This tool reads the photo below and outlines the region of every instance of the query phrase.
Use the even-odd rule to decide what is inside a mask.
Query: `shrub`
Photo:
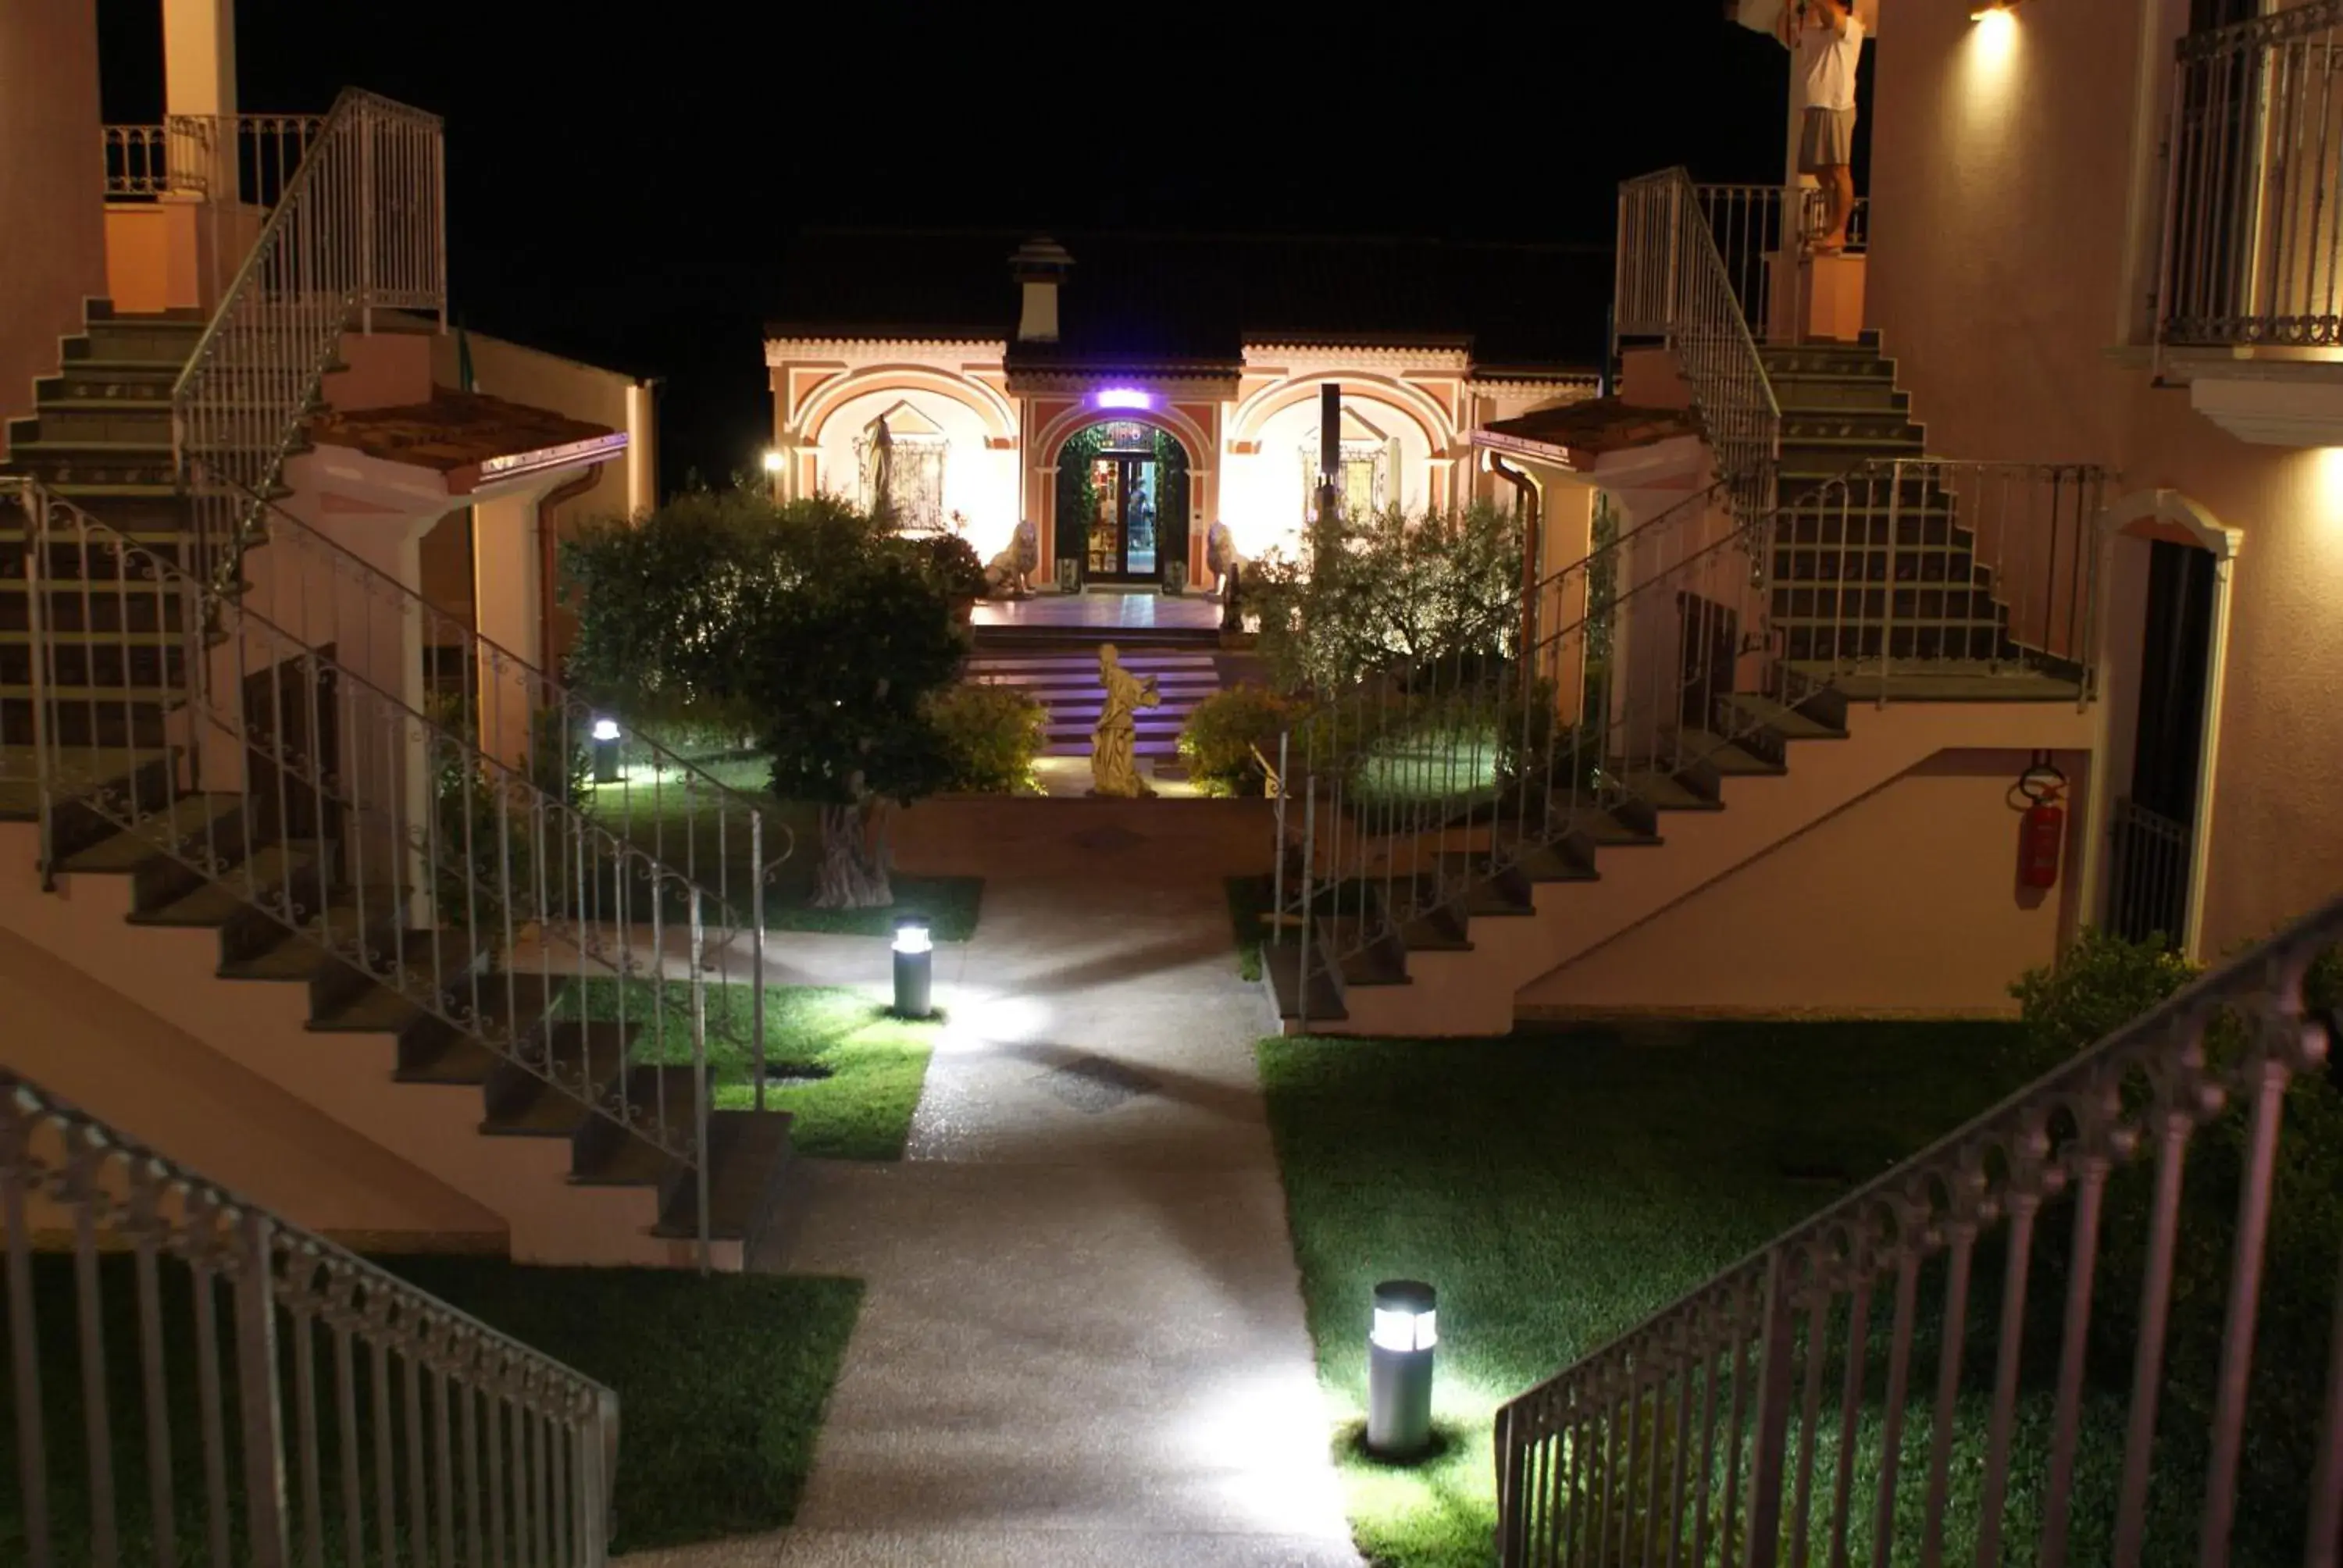
[[[957,534],[939,533],[919,540],[928,571],[947,599],[960,600],[983,597],[987,588],[984,566],[973,546]]]
[[[925,715],[940,734],[948,760],[949,789],[974,793],[1039,793],[1041,789],[1034,767],[1045,740],[1045,712],[1028,694],[1010,687],[960,684],[930,697]]]
[[[1519,526],[1511,514],[1482,502],[1454,513],[1410,513],[1396,508],[1313,530],[1302,561],[1272,553],[1246,571],[1243,591],[1249,610],[1260,613],[1260,654],[1281,689],[1330,691],[1348,687],[1373,671],[1446,660],[1473,661],[1508,652],[1517,632],[1522,556]]]
[[[1205,793],[1216,795],[1260,795],[1266,778],[1253,753],[1255,748],[1274,765],[1277,736],[1293,719],[1297,706],[1259,685],[1247,683],[1218,691],[1197,705],[1179,738],[1179,748],[1193,779]]]
[[[2060,1064],[2174,994],[2195,977],[2195,968],[2158,941],[2134,942],[2102,930],[2088,927],[2055,964],[2028,970],[2009,987],[2025,1025],[2022,1060],[2011,1063],[2016,1077],[2030,1078]]]

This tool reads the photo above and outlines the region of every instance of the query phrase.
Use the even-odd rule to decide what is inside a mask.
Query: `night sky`
[[[1787,75],[1779,46],[1724,19],[1721,0],[1564,0],[1534,9],[1422,6],[755,5],[693,0],[603,5],[500,0],[237,0],[241,106],[248,112],[322,110],[348,84],[440,113],[447,124],[452,310],[475,328],[637,374],[661,377],[662,486],[752,466],[770,427],[759,326],[778,307],[777,255],[795,227],[840,226],[1376,234],[1609,243],[1618,180],[1680,162],[1705,180],[1770,180],[1779,174]],[[107,121],[153,121],[162,109],[158,0],[100,0]],[[1558,303],[1600,318],[1604,299]]]

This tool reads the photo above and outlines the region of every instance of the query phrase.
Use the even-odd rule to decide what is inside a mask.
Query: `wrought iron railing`
[[[0,1480],[0,1516],[9,1517],[13,1560],[37,1568],[87,1562],[296,1563],[425,1561],[520,1562],[596,1568],[607,1559],[620,1412],[613,1391],[137,1143],[13,1073],[0,1071],[0,1228],[5,1228],[14,1473]]]
[[[243,540],[256,523],[249,497],[277,494],[283,469],[350,326],[370,327],[375,308],[406,308],[445,316],[444,166],[439,118],[367,93],[346,89],[312,137],[173,390],[174,447],[181,484],[193,503],[196,574],[217,588],[233,583]]]
[[[2158,321],[2159,341],[2182,346],[2266,345],[2333,347],[2343,344],[2343,0],[2314,0],[2236,25],[2185,36],[2179,42],[2169,126]]]
[[[467,618],[439,609],[410,588],[272,502],[248,497],[256,527],[246,558],[244,601],[318,647],[341,648],[344,662],[357,662],[357,649],[371,650],[378,683],[382,668],[407,668],[418,649],[436,711],[451,729],[508,766],[576,770],[576,787],[596,823],[641,849],[672,873],[666,900],[675,913],[687,889],[698,891],[720,984],[744,980],[752,987],[749,1020],[753,1106],[764,1110],[767,900],[775,872],[795,853],[795,831],[773,815],[769,796],[726,783],[707,762],[685,756],[651,729],[618,724],[544,670],[476,631]]]
[[[1318,703],[1281,738],[1275,759],[1279,855],[1272,891],[1281,949],[1292,945],[1305,1026],[1313,997],[1340,997],[1350,983],[1395,978],[1409,947],[1462,940],[1467,913],[1484,890],[1589,872],[1600,844],[1654,833],[1660,809],[1715,802],[1724,765],[1785,761],[1785,734],[1843,720],[1848,701],[1934,698],[1958,678],[1964,697],[2091,695],[2097,558],[2089,547],[2106,479],[2096,467],[1913,460],[1870,463],[1739,522],[1728,479],[1678,503],[1541,581],[1501,624],[1528,628],[1505,648],[1473,647],[1391,666]]]
[[[33,744],[44,866],[54,874],[85,841],[122,833],[324,953],[667,1158],[669,1191],[693,1190],[701,1267],[709,1264],[708,1020],[710,989],[741,981],[763,961],[720,925],[702,886],[583,798],[576,753],[543,746],[514,762],[482,750],[473,733],[433,718],[321,644],[198,578],[27,480],[4,480],[26,514]],[[604,1027],[569,1030],[557,1049],[554,1024],[596,1017]]]
[[[1761,343],[1771,339],[1774,320],[1773,294],[1777,266],[1786,257],[1793,266],[1802,246],[1822,235],[1827,227],[1827,196],[1820,188],[1768,185],[1702,183],[1694,188],[1731,286],[1753,336]],[[1868,199],[1858,197],[1850,213],[1845,254],[1861,254],[1867,249]],[[1789,206],[1796,209],[1796,222],[1785,226],[1783,215]]]
[[[177,116],[157,125],[117,125],[102,127],[107,198],[119,201],[173,196],[268,207],[277,203],[324,125],[326,116],[299,115]]]
[[[2306,1000],[2306,981],[2343,934],[2340,900],[2203,978],[1917,1156],[1887,1171],[1498,1411],[1499,1557],[1504,1565],[1848,1562],[2230,1562],[2241,1524],[2259,1538],[2250,1560],[2334,1563],[2343,1526],[2343,1349],[2333,1254],[2302,1255],[2283,1244],[2334,1234],[2308,1211],[2333,1197],[2288,1172],[2314,1107],[2288,1093],[2333,1097],[2319,1074],[2332,1024]],[[2257,1366],[2258,1331],[2304,1361]]]
[[[1614,323],[1614,339],[1655,338],[1671,347],[1703,421],[1719,474],[1730,486],[1735,513],[1745,523],[1770,511],[1780,443],[1780,412],[1727,266],[1696,189],[1680,167],[1626,182],[1620,188]]]
[[[2114,800],[2108,821],[2109,867],[2105,925],[2111,932],[2132,941],[2156,940],[2177,950],[2185,947],[2191,864],[2191,827],[2141,806],[2127,797]]]

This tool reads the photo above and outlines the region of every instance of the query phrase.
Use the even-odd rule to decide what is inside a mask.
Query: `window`
[[[867,509],[888,508],[902,532],[941,532],[946,521],[943,505],[945,461],[950,445],[940,427],[907,402],[899,404],[867,427],[855,442],[858,503]]]
[[[1347,407],[1342,412],[1338,480],[1340,503],[1343,516],[1354,518],[1376,513],[1391,504],[1390,477],[1393,466],[1393,443]],[[1317,516],[1321,451],[1316,430],[1301,450],[1303,476],[1303,511],[1305,523],[1315,521]]]

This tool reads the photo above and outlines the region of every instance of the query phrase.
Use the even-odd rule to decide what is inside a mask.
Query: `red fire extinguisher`
[[[2057,884],[2066,831],[2066,811],[2061,802],[2068,783],[2062,772],[2045,759],[2032,764],[2013,786],[2011,806],[2022,812],[2018,854],[2017,884],[2023,889],[2049,890]]]

